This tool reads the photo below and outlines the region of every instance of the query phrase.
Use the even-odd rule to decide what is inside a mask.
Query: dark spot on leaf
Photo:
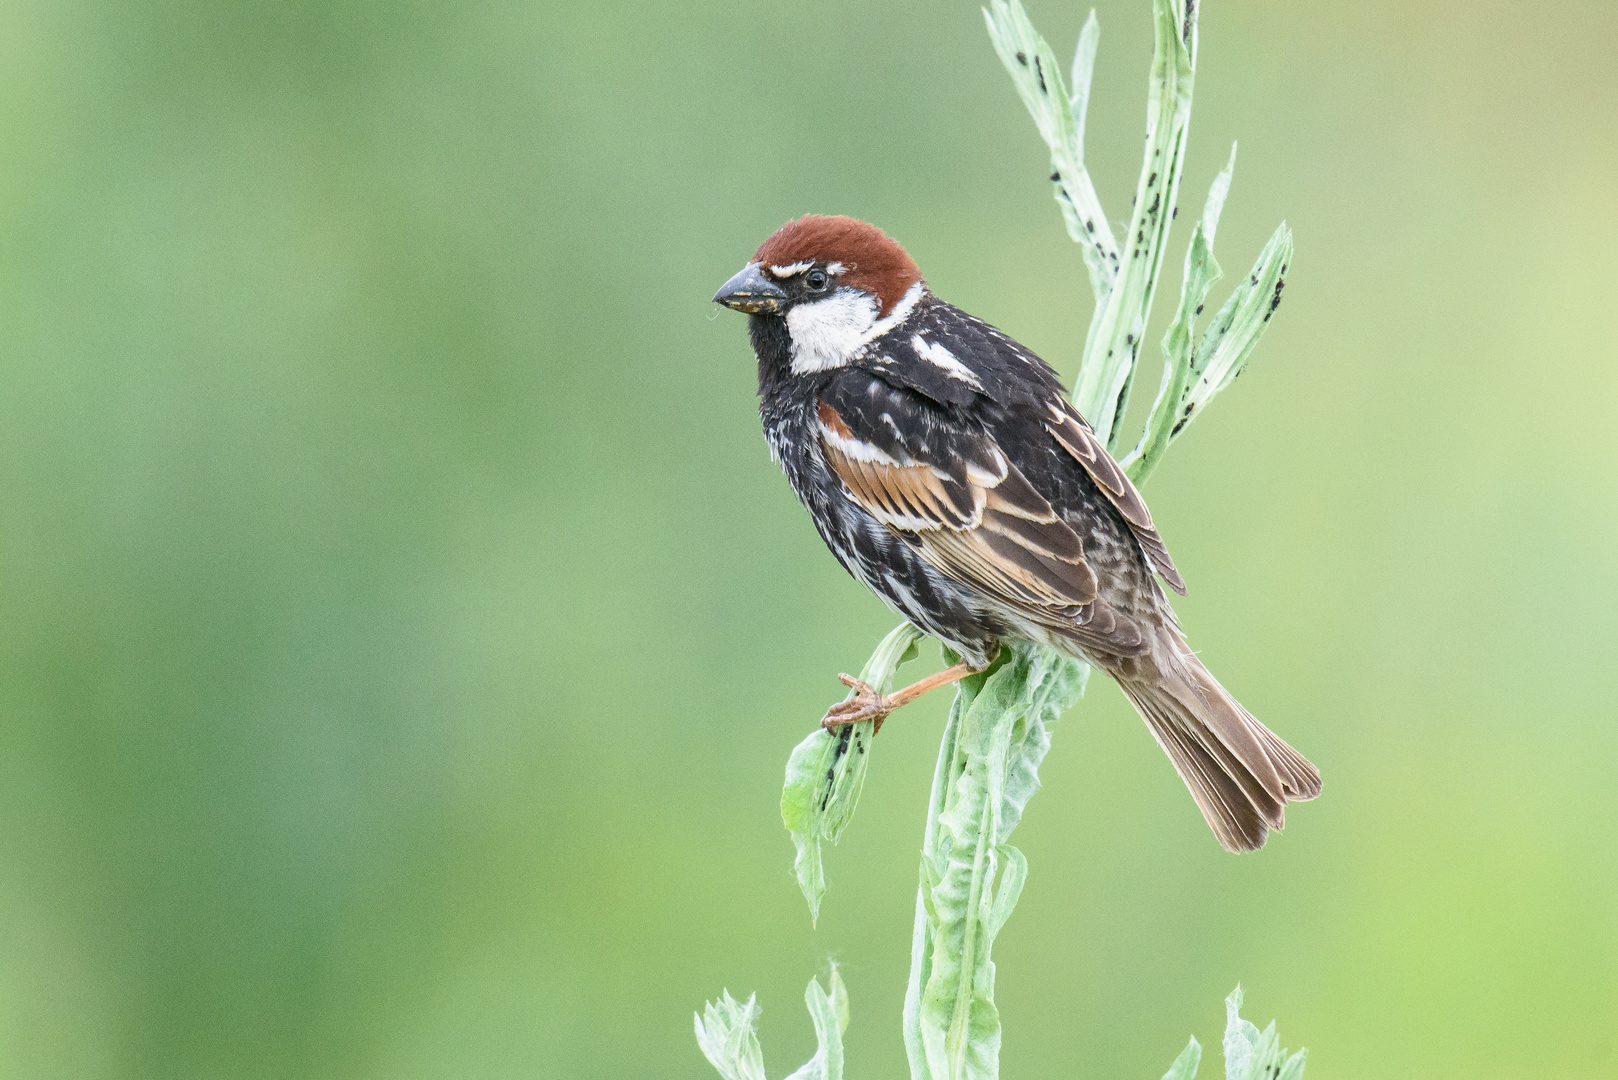
[[[1204,305],[1199,304],[1195,310],[1194,314],[1199,315],[1204,311]]]
[[[1060,173],[1054,170],[1050,175],[1050,180],[1053,182],[1058,182],[1060,179]]]
[[[1148,184],[1149,189],[1154,185],[1158,175],[1158,173],[1154,171],[1149,175]]]
[[[1158,211],[1160,204],[1160,199],[1161,193],[1159,192],[1154,194],[1154,198],[1152,204],[1148,209],[1148,213],[1155,215]]]
[[[1048,94],[1048,92],[1043,74],[1041,60],[1037,55],[1034,59],[1035,68],[1038,79],[1039,88],[1042,94]]]
[[[1086,226],[1087,232],[1092,233],[1094,232],[1094,223],[1092,219],[1086,221]]]
[[[1171,430],[1171,437],[1177,436],[1184,427],[1188,423],[1188,419],[1182,419],[1175,424]]]
[[[1028,65],[1026,54],[1019,50],[1016,54],[1016,58],[1019,63],[1026,68]]]
[[[1171,214],[1171,221],[1176,220],[1178,212],[1178,208],[1177,206],[1172,209]]]

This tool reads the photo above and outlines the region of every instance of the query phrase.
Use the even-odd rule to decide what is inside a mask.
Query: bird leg
[[[890,694],[879,695],[865,682],[846,674],[839,674],[839,681],[856,691],[851,699],[830,707],[820,725],[827,730],[862,721],[874,720],[873,734],[879,731],[886,717],[899,708],[934,688],[950,683],[984,670],[966,663],[958,663]]]

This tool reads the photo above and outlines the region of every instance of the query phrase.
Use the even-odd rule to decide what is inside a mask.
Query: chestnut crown
[[[837,284],[855,288],[877,298],[880,316],[887,316],[911,287],[922,280],[918,267],[900,244],[874,225],[847,216],[809,214],[785,224],[760,245],[752,260],[769,273],[808,273],[815,269],[830,274]]]

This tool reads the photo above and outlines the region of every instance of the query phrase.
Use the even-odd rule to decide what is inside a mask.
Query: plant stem
[[[1028,642],[1010,641],[990,669],[960,681],[942,739],[927,810],[904,1017],[904,1037],[913,1080],[997,1080],[1001,1025],[994,1001],[993,941],[1017,902],[1026,874],[1026,859],[1007,841],[1038,785],[1038,768],[1050,744],[1048,726],[1081,698],[1090,668],[1082,662]],[[1189,125],[1197,49],[1196,0],[1152,0],[1156,44],[1149,79],[1147,137],[1128,231],[1119,246],[1084,165],[1083,129],[1099,29],[1093,11],[1086,21],[1072,66],[1074,89],[1069,95],[1052,52],[1017,0],[993,0],[985,15],[992,42],[1051,152],[1055,195],[1070,235],[1081,245],[1096,303],[1073,395],[1074,404],[1117,455],[1121,425],[1158,283],[1179,190]],[[1187,253],[1179,308],[1163,339],[1164,375],[1145,430],[1125,465],[1133,482],[1143,482],[1196,413],[1238,375],[1277,305],[1292,249],[1284,223],[1200,338],[1194,332],[1208,292],[1220,275],[1212,245],[1233,170],[1233,160],[1215,181]],[[818,729],[793,750],[781,810],[797,847],[795,870],[814,917],[824,890],[821,840],[835,841],[853,813],[868,765],[869,723],[831,735]],[[860,676],[882,692],[900,663],[913,656],[921,632],[907,622],[888,634]],[[1194,1041],[1169,1075],[1187,1079],[1194,1073],[1199,1055]]]

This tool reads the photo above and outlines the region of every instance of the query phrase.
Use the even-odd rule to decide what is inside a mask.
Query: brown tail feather
[[[1192,654],[1177,648],[1175,660],[1154,684],[1122,678],[1118,681],[1174,764],[1222,846],[1231,851],[1255,850],[1264,844],[1269,828],[1282,829],[1286,802],[1313,799],[1322,790],[1318,772],[1311,763],[1243,709]]]

